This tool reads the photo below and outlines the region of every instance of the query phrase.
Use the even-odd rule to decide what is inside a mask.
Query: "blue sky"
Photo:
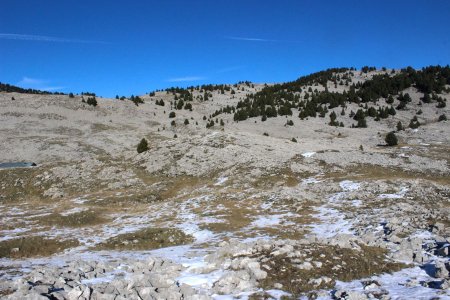
[[[417,68],[437,64],[446,65],[450,63],[450,0],[407,1],[363,0],[345,1],[225,0],[174,0],[156,1],[118,0],[114,1],[58,0],[1,0],[0,21],[0,81],[26,87],[65,92],[92,91],[104,96],[140,94],[172,86],[185,86],[209,83],[234,83],[241,80],[257,82],[279,82],[293,80],[300,76],[331,67],[360,67],[366,65],[400,68],[410,65]]]

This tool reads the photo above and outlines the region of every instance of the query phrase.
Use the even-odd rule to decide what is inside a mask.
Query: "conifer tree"
[[[146,139],[144,138],[143,137],[137,147],[137,152],[140,153],[144,152],[149,150],[148,145],[148,143]]]
[[[398,140],[394,132],[390,132],[386,135],[385,139],[385,143],[386,142],[388,146],[393,146],[398,144]]]

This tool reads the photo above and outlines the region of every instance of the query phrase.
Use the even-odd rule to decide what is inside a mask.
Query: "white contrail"
[[[0,33],[0,39],[18,40],[27,41],[49,42],[75,43],[94,43],[107,44],[107,42],[99,41],[87,40],[71,39],[55,37],[50,36],[32,35],[23,34],[7,33]]]

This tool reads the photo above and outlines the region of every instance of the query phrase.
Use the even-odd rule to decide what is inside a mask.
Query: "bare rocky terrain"
[[[228,107],[237,108],[246,97],[266,90],[268,85],[245,82],[220,88],[190,90],[192,110],[173,107],[184,91],[159,91],[141,96],[143,103],[136,105],[131,101],[97,97],[97,107],[82,101],[88,96],[46,95],[0,92],[0,163],[33,162],[36,167],[0,168],[0,298],[11,299],[450,299],[450,125],[439,116],[450,116],[449,105],[438,105],[450,101],[450,85],[435,95],[442,100],[422,104],[423,93],[414,85],[400,91],[412,98],[406,107],[380,120],[366,116],[367,128],[351,128],[356,123],[351,112],[372,107],[377,109],[400,103],[396,96],[393,104],[387,104],[387,98],[367,103],[348,103],[327,109],[323,116],[299,118],[300,107],[292,107],[292,114],[263,119],[259,116],[236,121],[233,113],[215,112]],[[297,94],[300,99],[323,92],[348,93],[351,87],[328,80],[325,85],[307,82]],[[355,84],[367,82],[377,75],[401,73],[389,70],[335,72]],[[399,145],[386,147],[385,135],[394,130]],[[148,151],[137,153],[136,146],[143,137],[148,141]],[[328,125],[333,111],[344,127]],[[420,123],[419,128],[407,128],[414,115]],[[397,130],[399,120],[406,129]]]

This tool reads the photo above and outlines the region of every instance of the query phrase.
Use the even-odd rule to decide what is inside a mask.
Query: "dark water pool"
[[[36,164],[31,162],[9,162],[5,163],[0,163],[0,169],[17,168],[32,167],[36,166]]]

